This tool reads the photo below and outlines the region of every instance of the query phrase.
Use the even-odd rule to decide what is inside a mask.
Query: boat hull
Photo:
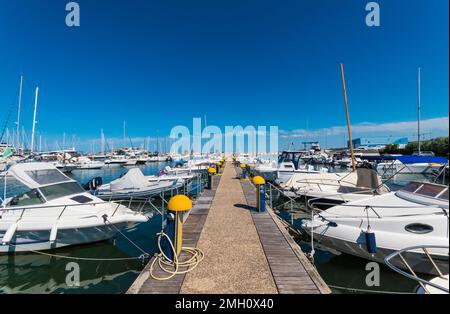
[[[126,221],[112,225],[100,225],[93,227],[82,228],[64,229],[58,230],[57,239],[53,242],[49,242],[50,234],[50,230],[18,231],[11,240],[9,244],[0,244],[0,253],[13,253],[18,252],[41,251],[76,245],[86,244],[103,241],[113,238],[118,233],[117,229],[120,229],[126,225]],[[0,238],[4,237],[4,231],[0,231]]]
[[[384,264],[384,259],[389,255],[397,251],[397,249],[390,249],[381,247],[377,247],[377,251],[376,254],[371,254],[367,252],[366,244],[348,241],[324,235],[315,235],[315,237],[319,238],[321,245],[331,248],[343,253]],[[425,254],[413,252],[408,252],[403,255],[405,259],[415,272],[427,274],[438,275]],[[449,256],[435,255],[431,254],[431,256],[441,271],[445,274],[449,274]],[[406,271],[405,266],[399,259],[391,262],[396,266]],[[305,229],[309,233],[310,230]]]

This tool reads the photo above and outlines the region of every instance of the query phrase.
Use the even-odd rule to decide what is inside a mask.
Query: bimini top
[[[52,185],[60,183],[69,182],[75,182],[75,181],[66,176],[53,165],[51,163],[39,162],[31,162],[29,163],[21,163],[15,164],[8,169],[8,174],[12,175],[19,181],[31,189],[38,188],[44,186]]]
[[[435,163],[444,164],[449,163],[447,159],[443,157],[428,156],[410,155],[383,155],[379,156],[363,156],[362,159],[365,159],[370,161],[379,160],[398,160],[404,164],[423,163]]]

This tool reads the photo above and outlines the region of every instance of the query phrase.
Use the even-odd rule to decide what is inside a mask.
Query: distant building
[[[401,138],[391,137],[363,137],[357,138],[352,140],[353,146],[354,148],[365,149],[363,148],[370,149],[383,149],[386,145],[391,144],[397,144],[400,148],[404,148],[408,143],[408,138],[406,137]],[[347,147],[349,147],[349,141],[347,141]]]

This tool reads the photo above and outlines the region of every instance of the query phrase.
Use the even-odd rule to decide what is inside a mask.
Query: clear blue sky
[[[17,103],[19,74],[24,73],[23,120],[28,131],[31,127],[34,85],[39,84],[40,90],[37,130],[49,136],[76,134],[80,138],[98,137],[102,127],[108,137],[121,137],[122,121],[126,119],[129,136],[156,136],[156,130],[167,135],[174,124],[191,125],[193,116],[207,116],[208,124],[225,125],[278,125],[281,130],[316,129],[345,125],[345,119],[338,63],[344,62],[352,124],[411,121],[416,119],[416,74],[418,65],[422,67],[422,85],[423,119],[448,117],[449,38],[448,29],[449,0],[380,0],[382,26],[370,29],[365,23],[365,0],[130,0],[79,0],[81,11],[81,27],[69,29],[65,24],[65,0],[0,0],[0,123],[2,128],[11,103]],[[15,110],[8,127],[13,128]]]

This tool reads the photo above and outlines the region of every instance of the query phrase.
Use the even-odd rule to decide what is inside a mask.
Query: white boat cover
[[[29,163],[21,163],[15,164],[8,170],[8,174],[13,176],[19,181],[31,189],[38,188],[44,186],[56,184],[66,182],[75,182],[65,175],[55,167],[52,163],[38,162],[31,162]]]
[[[125,175],[120,178],[115,180],[110,183],[110,188],[113,192],[113,190],[134,189],[138,189],[143,188],[149,185],[148,181],[143,174],[139,168],[131,168]]]

